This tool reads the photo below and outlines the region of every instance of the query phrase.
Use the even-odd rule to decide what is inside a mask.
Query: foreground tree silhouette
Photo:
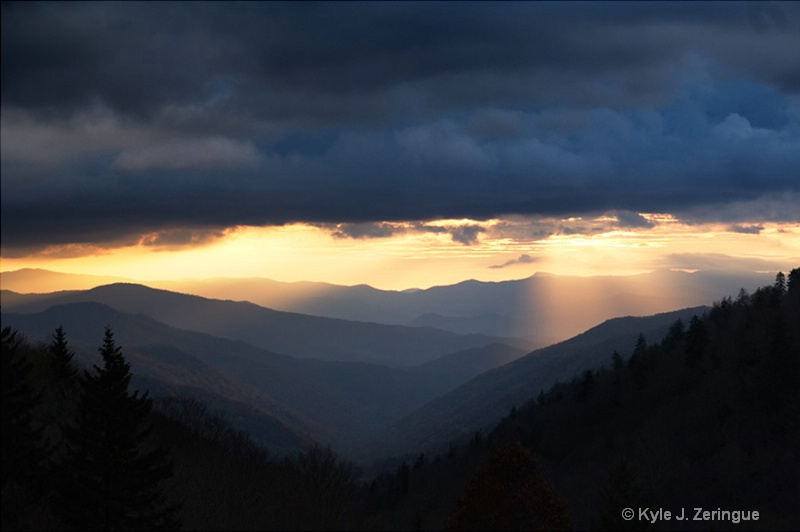
[[[41,430],[35,427],[33,412],[40,402],[40,396],[35,392],[30,383],[31,365],[23,356],[24,342],[17,332],[5,326],[0,334],[0,345],[2,349],[0,356],[2,383],[2,476],[1,480],[4,489],[9,482],[24,482],[31,472],[37,469],[38,463],[43,457],[40,444]]]
[[[483,468],[472,478],[446,525],[448,530],[560,530],[573,528],[566,504],[556,493],[553,487],[542,477],[535,457],[517,441],[494,448]]]
[[[2,491],[2,509],[0,522],[2,530],[32,527],[28,520],[32,512],[37,513],[43,487],[45,465],[50,455],[50,448],[42,436],[42,428],[35,415],[35,411],[41,404],[41,394],[31,383],[32,366],[26,356],[27,347],[22,337],[8,327],[4,327],[0,333],[0,375],[2,379],[2,446],[2,474],[0,478],[0,487]]]
[[[152,408],[152,400],[136,391],[130,396],[127,390],[131,379],[130,364],[125,361],[120,348],[115,345],[112,329],[106,327],[103,345],[99,350],[102,356],[103,366],[94,365],[94,374],[85,371],[82,380],[83,392],[80,401],[75,425],[66,429],[66,456],[62,467],[60,512],[65,526],[76,529],[95,530],[172,529],[180,525],[174,517],[177,507],[166,504],[160,482],[172,476],[172,464],[166,449],[148,446],[147,438],[151,428],[146,422]]]
[[[66,340],[66,336],[63,327],[59,326],[55,331],[48,349],[56,375],[60,382],[68,382],[74,379],[78,376],[78,372],[73,362],[74,354],[69,348]]]

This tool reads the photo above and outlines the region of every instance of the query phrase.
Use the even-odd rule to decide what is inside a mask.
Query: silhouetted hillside
[[[98,336],[107,324],[115,328],[117,340],[123,346],[134,371],[134,382],[154,396],[169,395],[183,395],[200,398],[232,416],[238,405],[245,404],[251,409],[250,415],[268,423],[276,430],[268,430],[264,424],[258,432],[258,441],[267,448],[274,450],[297,450],[315,439],[320,440],[331,436],[327,430],[258,388],[215,365],[215,353],[227,353],[229,364],[246,355],[248,346],[218,339],[205,335],[177,330],[143,316],[129,316],[97,303],[78,303],[53,307],[42,313],[26,315],[2,314],[3,326],[20,330],[30,341],[47,342],[56,327],[62,326],[68,333],[68,338],[76,356],[74,361],[82,367],[89,368],[98,361],[96,346]],[[254,425],[252,420],[247,424],[235,423],[239,429]],[[257,358],[262,354],[257,350],[249,349],[257,353],[249,355]],[[264,354],[265,360],[272,354]]]
[[[548,387],[528,386],[526,398],[505,412],[503,419],[487,432],[476,432],[463,444],[452,444],[439,455],[413,446],[391,464],[391,472],[370,479],[325,447],[313,446],[280,459],[263,452],[251,438],[215,415],[216,408],[191,398],[174,396],[158,401],[147,448],[167,448],[174,462],[163,486],[168,502],[183,503],[176,515],[186,529],[317,529],[382,530],[439,529],[473,523],[485,528],[514,528],[521,523],[551,523],[553,528],[572,525],[578,529],[618,530],[633,529],[675,530],[715,529],[798,530],[800,521],[797,502],[800,488],[800,273],[799,268],[770,286],[716,302],[713,307],[659,317],[614,319],[574,339],[519,359],[485,375],[519,373],[523,382],[536,377],[522,370],[529,365],[547,369],[549,356],[580,368],[575,376]],[[12,339],[3,314],[3,449],[2,510],[3,528],[61,529],[57,502],[62,495],[58,476],[65,459],[61,435],[78,407],[77,377],[54,360],[52,351]],[[86,316],[112,318],[131,334],[188,335],[183,341],[207,343],[208,351],[231,348],[234,360],[245,365],[266,355],[247,345],[172,329],[142,316],[124,316],[94,303],[53,308],[50,312],[79,330]],[[686,511],[687,520],[650,522],[638,518],[640,509]],[[169,366],[202,363],[171,347],[154,358]],[[718,513],[714,520],[694,521],[697,507]],[[622,520],[623,508],[634,508],[634,520]],[[604,368],[582,365],[604,358]],[[496,486],[504,486],[503,498],[497,499]],[[32,316],[9,316],[32,321]]]
[[[263,350],[244,343],[171,327],[143,315],[126,314],[98,303],[73,303],[53,306],[40,313],[28,314],[2,313],[3,325],[18,329],[32,339],[46,341],[56,327],[63,326],[68,333],[80,360],[87,366],[95,361],[96,355],[93,344],[105,325],[114,327],[120,345],[124,346],[138,378],[146,377],[163,383],[158,389],[203,392],[234,402],[225,405],[228,410],[234,403],[244,403],[278,419],[299,434],[332,444],[342,452],[354,453],[354,447],[380,434],[388,424],[485,369],[502,363],[525,352],[500,344],[493,344],[474,351],[452,353],[431,365],[407,368],[390,368],[376,364],[300,359]],[[251,429],[253,419],[233,424],[238,429]],[[210,402],[217,402],[196,392],[192,395]],[[145,288],[145,296],[152,292]]]
[[[444,356],[432,361],[409,369],[410,372],[426,376],[432,376],[446,388],[451,389],[491,369],[502,366],[525,355],[528,351],[504,344],[498,343],[461,351]]]
[[[488,455],[509,442],[519,442],[535,458],[541,475],[553,485],[558,498],[566,501],[573,524],[578,530],[732,530],[797,530],[800,526],[800,348],[800,268],[790,274],[788,287],[782,274],[773,286],[761,287],[751,295],[742,290],[736,299],[726,297],[692,318],[674,321],[662,339],[641,337],[625,351],[606,351],[606,367],[589,369],[510,410],[496,427],[438,455],[414,455],[372,482],[370,494],[375,514],[383,516],[387,529],[402,529],[417,526],[440,530],[451,516],[470,479],[477,479]],[[639,509],[671,511],[672,519],[653,522],[639,518]],[[695,520],[696,508],[709,511],[705,519]],[[634,509],[633,520],[623,520],[624,508]],[[685,511],[685,521],[675,519]]]
[[[628,317],[609,320],[569,340],[538,350],[505,365],[485,372],[442,396],[432,400],[392,426],[379,446],[389,452],[402,452],[406,449],[415,448],[428,452],[439,449],[450,442],[463,440],[480,430],[486,430],[513,407],[518,406],[559,380],[566,381],[585,369],[596,369],[608,363],[610,355],[615,350],[625,352],[633,347],[639,333],[643,332],[650,341],[656,341],[665,334],[670,324],[677,319],[687,320],[694,314],[704,312],[705,306],[645,317]]]
[[[102,479],[114,475],[116,470],[101,471],[99,478],[74,468],[92,454],[74,454],[71,441],[83,433],[75,429],[86,414],[85,399],[92,375],[77,372],[69,359],[71,344],[65,344],[65,358],[56,358],[52,346],[35,347],[5,326],[2,335],[3,386],[2,391],[3,419],[1,501],[2,530],[60,530],[77,528],[72,519],[90,519],[91,529],[107,529],[98,523],[124,523],[123,529],[251,530],[322,529],[371,529],[361,510],[358,470],[325,447],[309,445],[284,457],[275,457],[258,446],[246,433],[234,429],[203,402],[183,397],[160,399],[138,426],[142,440],[135,444],[131,437],[117,438],[105,454],[116,460],[114,465],[138,465],[140,469],[125,472],[129,497],[120,497],[121,489],[116,483],[109,488]],[[148,402],[137,390],[129,389],[129,401]],[[114,413],[118,406],[106,404],[98,411]],[[85,480],[75,490],[70,479],[78,476]],[[125,454],[113,451],[120,445],[127,445]],[[163,499],[163,506],[152,507],[152,501]],[[151,459],[156,457],[166,459],[158,464]],[[148,472],[150,463],[159,467]]]

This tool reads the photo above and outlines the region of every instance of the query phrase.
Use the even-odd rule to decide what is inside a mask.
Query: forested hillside
[[[371,479],[320,445],[284,458],[270,456],[200,402],[174,397],[153,402],[129,389],[130,372],[110,330],[98,342],[104,363],[83,374],[71,362],[68,331],[57,331],[46,349],[27,344],[18,332],[4,327],[2,341],[2,529],[84,527],[219,529],[576,529],[799,529],[800,457],[800,268],[785,276],[779,273],[774,284],[717,301],[710,310],[687,321],[676,320],[662,340],[648,342],[643,335],[625,352],[607,352],[608,366],[556,385],[514,409],[488,434],[477,433],[467,445],[451,445],[448,452],[431,457],[409,448],[414,460],[392,463],[390,471]],[[95,456],[107,451],[86,437],[88,429],[102,436],[113,429],[122,457],[112,454],[119,470],[131,472],[124,491],[105,492],[98,488]],[[691,520],[696,508],[748,513],[748,522]],[[639,519],[638,508],[685,511],[689,520],[646,522]],[[624,507],[638,511],[631,522],[620,518]],[[81,490],[69,489],[76,477],[83,479]],[[126,424],[110,423],[124,410]],[[97,404],[117,405],[99,410]]]
[[[710,311],[687,322],[676,321],[662,341],[650,345],[642,338],[627,352],[608,352],[608,366],[600,371],[587,371],[571,382],[558,384],[510,413],[490,434],[476,433],[469,445],[451,447],[446,455],[432,457],[418,456],[415,465],[403,464],[374,482],[387,494],[401,486],[402,497],[385,496],[380,501],[391,516],[386,527],[460,528],[491,529],[508,522],[508,512],[516,516],[511,526],[543,526],[540,517],[556,518],[565,504],[571,527],[579,529],[727,529],[796,530],[800,527],[800,331],[800,269],[794,269],[787,279],[780,273],[773,285],[716,302]],[[491,487],[498,482],[499,467],[481,469],[487,458],[499,455],[516,464],[525,463],[520,454],[539,464],[532,473],[553,489],[529,493],[525,504],[504,506],[505,515],[498,515]],[[759,511],[757,522],[693,521],[695,507],[707,510]],[[639,521],[638,508],[679,512],[685,508],[687,521]],[[466,513],[458,501],[470,478],[473,482]],[[637,510],[633,520],[627,522],[620,517],[624,507]],[[534,488],[511,475],[504,480],[527,490]],[[523,451],[514,456],[507,446],[520,443]],[[494,515],[494,523],[485,521],[485,514]]]
[[[133,382],[154,394],[190,396],[224,409],[235,428],[245,430],[272,451],[283,449],[297,450],[296,443],[306,436],[331,445],[340,453],[348,453],[349,459],[360,444],[381,433],[386,425],[485,370],[525,354],[524,350],[493,343],[474,350],[451,352],[425,365],[402,368],[390,368],[379,364],[303,359],[263,350],[242,342],[174,328],[141,314],[130,315],[98,303],[85,302],[54,305],[41,312],[26,314],[2,313],[2,324],[23,331],[29,340],[46,342],[54,329],[61,325],[66,330],[77,360],[88,366],[96,361],[96,342],[106,324],[111,325],[134,371]],[[323,343],[327,332],[309,330],[306,334],[320,336],[316,343]],[[272,418],[273,430],[262,430],[268,419]],[[250,407],[252,416],[239,407],[239,403]]]
[[[638,335],[643,335],[651,342],[658,341],[665,335],[672,323],[679,319],[687,321],[695,314],[701,314],[709,307],[696,307],[645,317],[622,317],[609,320],[563,342],[537,350],[506,364],[484,372],[451,391],[430,401],[391,425],[376,445],[385,450],[384,454],[401,453],[410,448],[426,452],[438,452],[450,442],[468,439],[477,431],[486,432],[513,407],[518,406],[547,389],[556,381],[567,382],[582,371],[599,369],[608,363],[608,353],[618,350],[623,352],[635,344]]]

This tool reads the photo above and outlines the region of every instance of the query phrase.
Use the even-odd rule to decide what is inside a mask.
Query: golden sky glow
[[[5,2],[2,20],[14,20],[2,34],[3,51],[16,59],[2,62],[3,88],[0,111],[2,194],[0,272],[32,267],[151,280],[253,275],[291,282],[303,279],[389,288],[425,287],[462,281],[524,278],[538,271],[575,275],[632,274],[661,268],[763,271],[792,268],[798,264],[800,103],[794,81],[800,57],[794,31],[753,31],[751,5],[666,6],[608,5],[608,16],[585,18],[576,26],[574,4],[515,3],[513,16],[484,2],[463,3],[464,17],[443,16],[438,7],[419,11],[417,6],[340,4],[334,21],[324,8],[295,3],[205,3],[201,11],[180,3],[57,3]],[[797,21],[797,8],[771,7],[787,21]],[[542,39],[561,59],[535,52]],[[193,23],[163,26],[172,17]],[[481,23],[480,40],[475,42],[475,20]],[[120,40],[118,22],[130,29]]]
[[[344,285],[365,284],[384,289],[423,288],[471,279],[494,281],[527,277],[539,271],[570,275],[626,275],[666,268],[691,270],[704,269],[725,269],[751,271],[787,270],[800,265],[800,225],[763,224],[731,227],[718,224],[687,225],[666,214],[642,214],[649,227],[620,227],[615,217],[552,219],[509,218],[487,221],[447,220],[425,223],[392,223],[379,226],[388,235],[373,238],[344,236],[342,226],[320,227],[302,224],[262,228],[244,227],[228,230],[215,239],[195,245],[162,247],[145,244],[159,238],[143,238],[139,245],[94,251],[91,255],[60,258],[56,250],[37,256],[2,259],[2,272],[31,267],[71,273],[119,276],[143,281],[219,277],[260,277],[283,281],[322,281]],[[479,227],[468,244],[458,239],[461,229]]]

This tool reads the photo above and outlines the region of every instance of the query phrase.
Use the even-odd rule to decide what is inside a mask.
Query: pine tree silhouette
[[[30,526],[25,523],[33,502],[41,497],[45,464],[52,451],[42,436],[42,427],[36,420],[34,412],[41,404],[41,393],[33,387],[31,380],[32,366],[26,358],[27,345],[17,331],[4,327],[0,334],[0,375],[2,379],[2,437],[1,441],[2,473],[0,484],[2,491],[2,529],[12,529]]]
[[[176,529],[179,525],[175,517],[176,506],[166,504],[161,483],[172,475],[172,464],[166,449],[148,447],[147,440],[152,426],[146,422],[153,405],[146,393],[140,397],[138,391],[128,394],[128,387],[131,379],[130,364],[126,362],[119,347],[115,345],[112,329],[106,327],[103,345],[99,350],[103,361],[102,367],[93,365],[94,373],[85,370],[82,380],[83,393],[79,405],[76,425],[66,429],[66,456],[61,473],[62,495],[60,510],[65,525],[70,528],[92,530]]]
[[[705,324],[698,316],[694,315],[691,319],[685,342],[684,351],[684,360],[686,365],[690,367],[695,367],[700,361],[703,356],[706,347],[708,332]]]
[[[58,379],[62,381],[70,381],[78,376],[78,372],[73,363],[74,353],[69,349],[63,327],[59,326],[53,335],[51,343],[49,346],[49,351],[55,372]]]

